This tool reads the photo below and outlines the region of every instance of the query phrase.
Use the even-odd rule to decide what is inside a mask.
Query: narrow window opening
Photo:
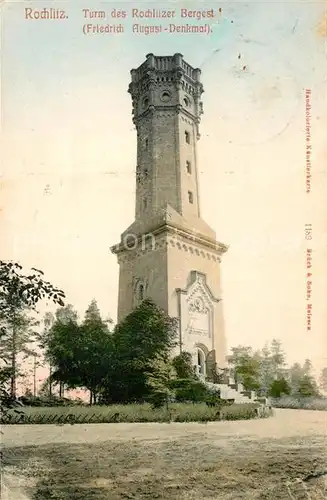
[[[198,349],[197,355],[198,354],[197,358],[198,364],[198,371],[200,375],[205,376],[206,371],[205,360],[205,356],[202,350]]]
[[[145,285],[141,284],[140,283],[138,293],[138,297],[139,301],[142,301],[144,298],[144,286]]]
[[[190,191],[188,191],[188,195],[189,203],[193,204],[193,193]]]
[[[191,163],[190,161],[186,161],[186,165],[187,173],[191,174]]]
[[[145,149],[148,149],[148,146],[149,142],[147,137],[145,140]]]
[[[187,131],[185,131],[185,140],[187,144],[190,144],[190,133]]]
[[[185,107],[189,107],[190,105],[190,101],[185,97],[183,100],[184,105]]]

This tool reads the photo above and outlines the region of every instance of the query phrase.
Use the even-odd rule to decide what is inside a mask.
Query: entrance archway
[[[204,351],[200,348],[198,346],[197,351],[197,360],[198,370],[199,374],[203,376],[204,378],[206,375],[206,357]]]

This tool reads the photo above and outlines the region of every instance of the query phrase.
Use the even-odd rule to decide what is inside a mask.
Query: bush
[[[60,397],[54,395],[50,397],[44,396],[25,396],[20,396],[19,400],[23,403],[24,406],[39,407],[74,406],[82,406],[87,404],[79,399],[60,398]]]
[[[295,409],[320,410],[321,411],[327,410],[327,397],[316,398],[318,397],[294,397],[290,396],[288,397],[283,397],[275,399],[271,399],[272,406],[276,408]]]
[[[155,392],[149,397],[149,401],[153,409],[157,409],[167,405],[168,399],[167,393],[158,391],[156,392]]]
[[[2,424],[76,424],[99,423],[128,422],[132,423],[141,422],[206,422],[220,420],[231,420],[250,419],[260,417],[267,417],[271,414],[267,408],[260,415],[257,411],[260,405],[254,403],[240,404],[234,404],[220,408],[208,407],[205,403],[193,404],[181,404],[175,403],[169,405],[168,411],[165,407],[153,409],[150,404],[139,404],[103,406],[67,407],[31,407],[23,409],[23,414],[15,414],[13,410],[10,410],[7,416],[2,416]]]
[[[194,403],[205,402],[211,394],[203,383],[198,380],[190,379],[178,379],[172,382],[172,387],[175,393],[175,398],[177,402],[184,402],[189,401]]]
[[[283,396],[284,395],[289,395],[291,390],[289,384],[285,378],[281,378],[273,381],[269,389],[269,396],[275,398],[279,398]]]

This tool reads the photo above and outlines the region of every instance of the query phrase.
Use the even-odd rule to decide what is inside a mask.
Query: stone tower
[[[203,112],[201,97],[203,87],[200,81],[201,69],[195,69],[185,62],[181,53],[170,56],[156,56],[148,54],[144,63],[131,71],[131,82],[128,90],[132,97],[133,109],[133,119],[137,132],[136,186],[135,219],[131,226],[121,235],[121,242],[110,249],[117,255],[120,268],[119,278],[118,321],[122,319],[146,297],[150,297],[171,316],[179,319],[179,351],[186,351],[192,354],[194,364],[202,375],[210,375],[213,362],[220,368],[225,367],[226,348],[220,282],[220,267],[221,255],[227,250],[227,246],[216,241],[216,234],[201,217],[196,144],[200,137],[199,131],[200,117]]]

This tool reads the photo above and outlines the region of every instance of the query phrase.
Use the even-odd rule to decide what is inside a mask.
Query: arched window
[[[145,279],[143,278],[136,278],[134,288],[133,298],[134,306],[138,307],[142,301],[146,298],[147,284]]]
[[[144,299],[144,285],[141,283],[140,282],[138,289],[138,300],[141,301]]]
[[[199,374],[203,375],[204,377],[206,374],[206,358],[204,352],[201,350],[203,349],[198,348],[197,351],[197,361]]]

